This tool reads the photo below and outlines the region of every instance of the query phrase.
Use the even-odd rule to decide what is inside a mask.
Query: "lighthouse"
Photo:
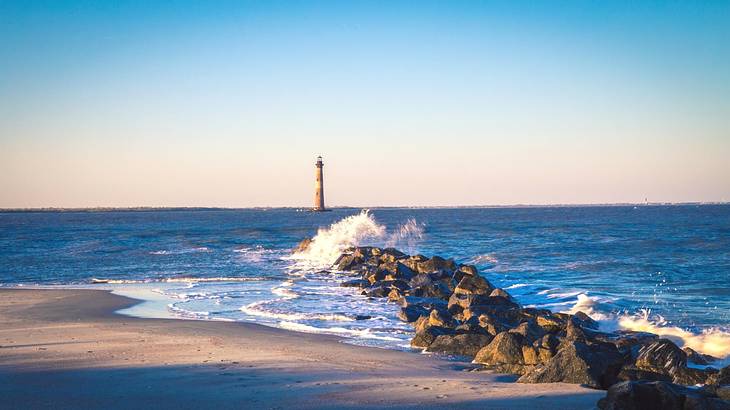
[[[322,157],[318,155],[316,165],[316,176],[315,191],[314,204],[313,211],[325,211],[324,191],[323,182],[323,165]]]

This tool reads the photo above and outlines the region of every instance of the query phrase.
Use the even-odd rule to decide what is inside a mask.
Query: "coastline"
[[[0,289],[0,391],[2,408],[123,408],[155,405],[160,408],[232,407],[357,408],[399,407],[438,408],[593,408],[605,392],[562,383],[533,385],[512,383],[513,377],[483,372],[463,371],[472,367],[466,363],[450,361],[433,356],[346,344],[337,336],[294,332],[250,323],[173,319],[151,319],[123,316],[113,312],[136,305],[139,301],[100,290],[72,289]]]

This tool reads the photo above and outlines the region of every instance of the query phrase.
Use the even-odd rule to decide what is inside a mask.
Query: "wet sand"
[[[450,361],[428,355],[348,345],[335,336],[298,333],[254,324],[170,319],[141,319],[114,314],[116,310],[131,306],[138,301],[99,290],[0,289],[0,409],[55,408],[338,408],[383,408],[592,409],[605,392],[564,384],[546,384],[530,385],[513,383],[514,377],[473,371],[468,363]]]

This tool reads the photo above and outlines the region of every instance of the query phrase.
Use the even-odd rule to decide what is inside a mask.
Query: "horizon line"
[[[413,205],[400,205],[390,206],[386,205],[364,206],[339,205],[330,207],[326,209],[476,209],[499,208],[542,208],[561,207],[565,208],[594,207],[648,206],[730,205],[729,201],[696,201],[692,202],[628,202],[606,203],[566,203],[544,204],[499,204],[477,205],[429,205],[425,206]],[[28,207],[0,208],[0,213],[45,212],[87,212],[142,211],[195,211],[218,210],[224,211],[286,209],[309,211],[313,207],[291,206],[261,206],[239,207],[211,206],[129,206],[125,207],[105,206],[97,206],[93,207]]]

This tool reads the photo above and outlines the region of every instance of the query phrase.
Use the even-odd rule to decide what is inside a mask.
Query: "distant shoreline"
[[[412,206],[338,206],[327,208],[331,210],[369,209],[497,209],[504,208],[508,209],[537,208],[579,208],[614,207],[689,206],[721,206],[730,205],[730,202],[680,202],[676,203],[668,202],[648,203],[616,203],[594,204],[529,204],[495,205]],[[70,207],[43,207],[41,208],[0,208],[0,213],[47,213],[76,212],[97,213],[110,212],[157,212],[161,211],[172,212],[227,211],[259,210],[263,211],[276,210],[309,210],[309,207],[80,207],[76,208]]]

